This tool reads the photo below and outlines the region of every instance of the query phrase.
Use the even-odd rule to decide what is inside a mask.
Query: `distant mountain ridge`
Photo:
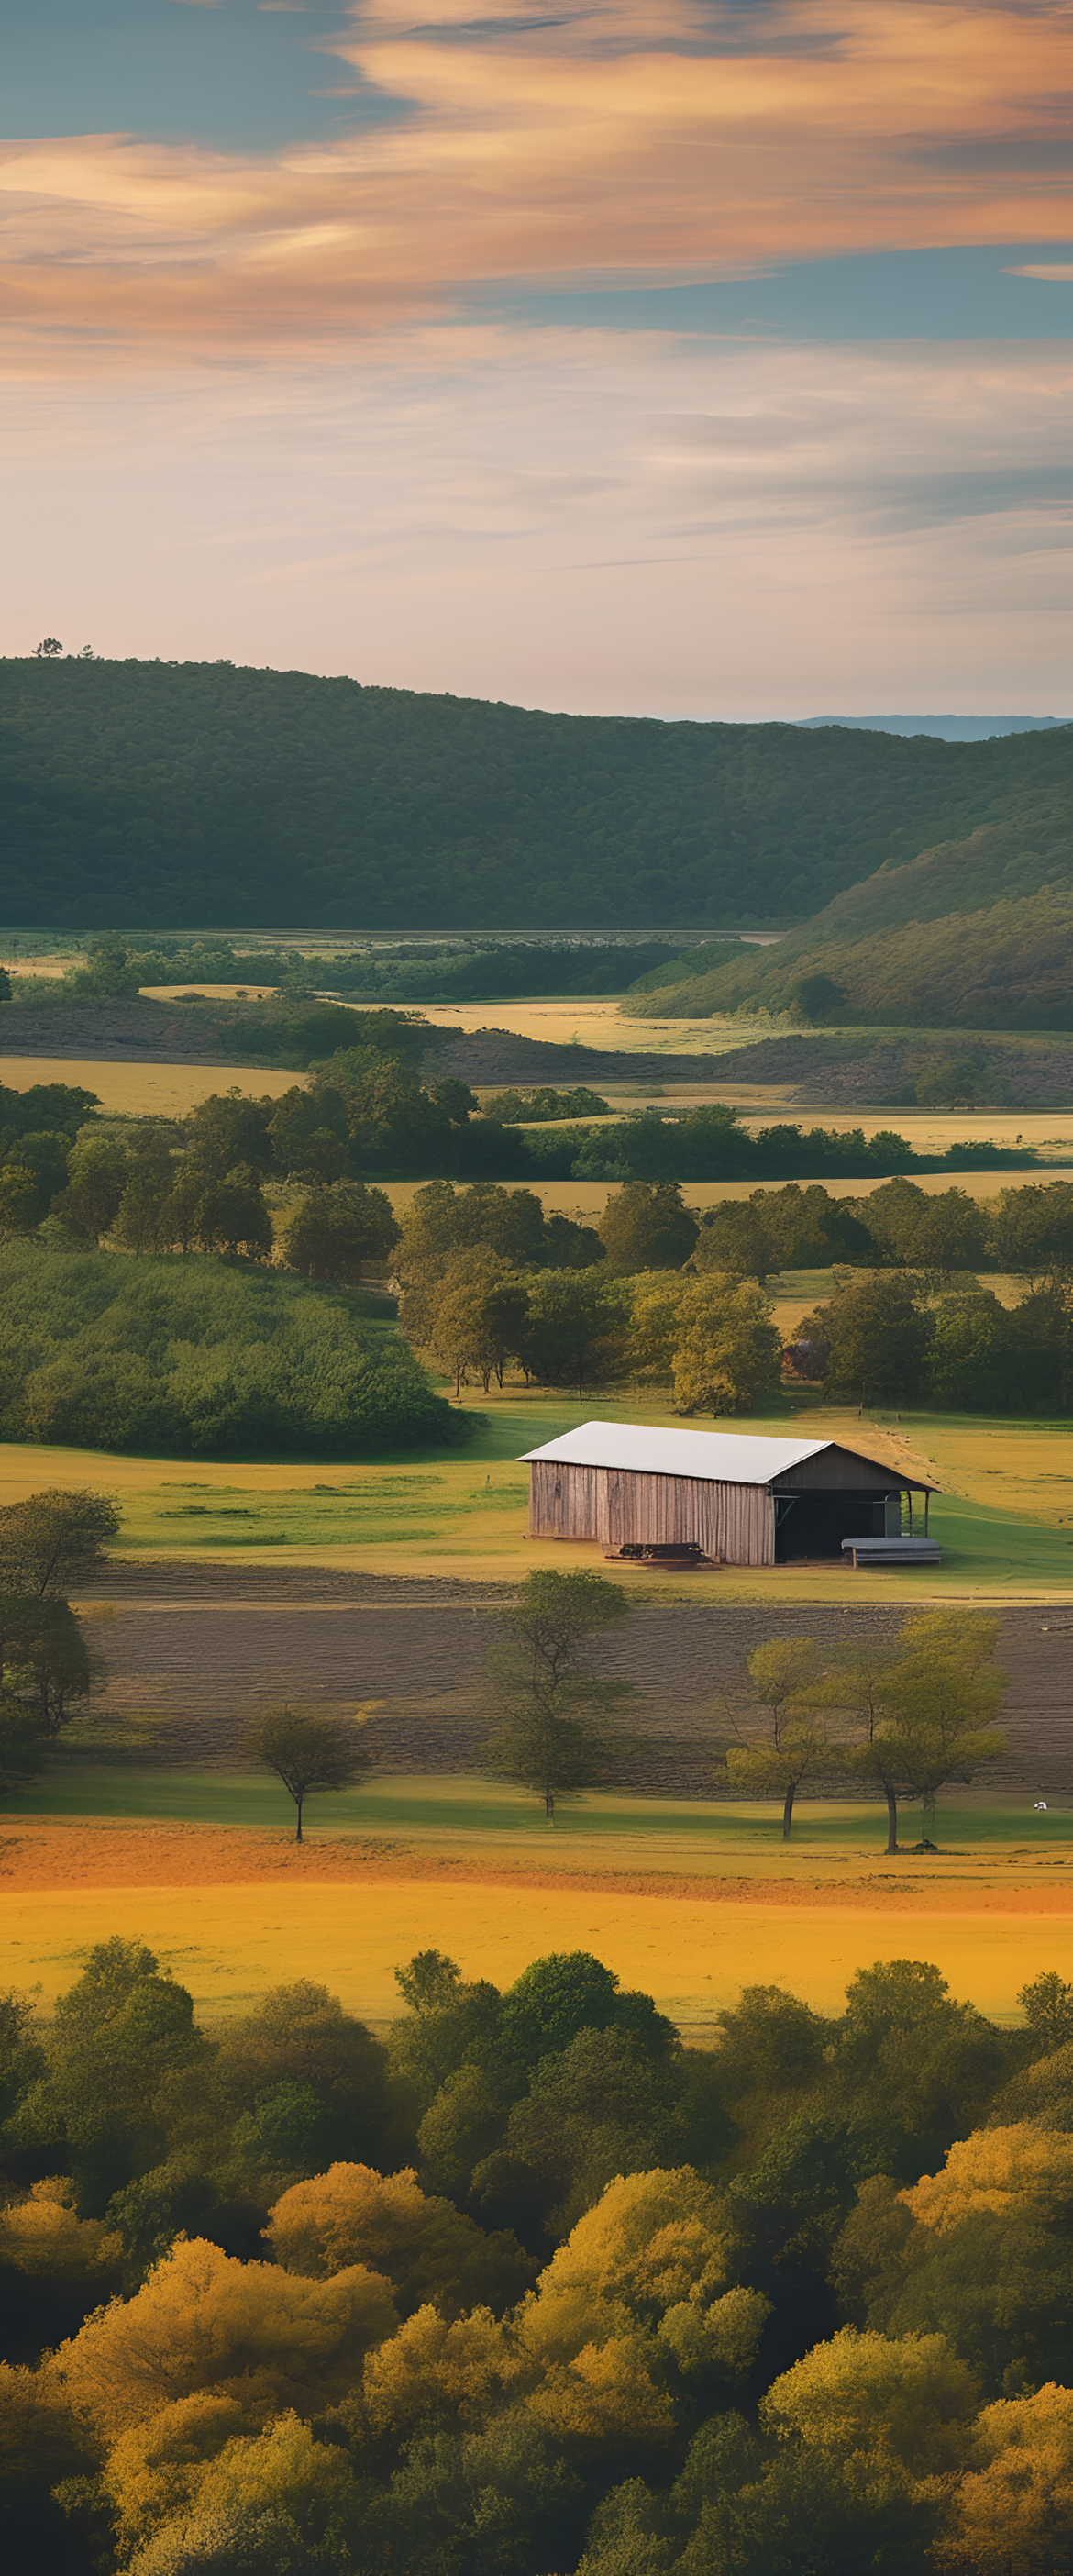
[[[804,731],[832,728],[887,733],[906,737],[926,736],[952,742],[976,742],[1014,734],[1053,730],[1073,723],[1071,716],[1003,716],[886,714],[863,716],[831,715],[797,720]]]
[[[440,931],[680,931],[685,936],[808,921],[881,872],[911,868],[922,851],[968,846],[981,831],[1006,834],[1010,894],[1040,884],[1041,816],[1069,808],[1072,729],[1055,727],[970,744],[837,725],[727,724],[571,716],[224,663],[179,663],[29,658],[0,661],[0,918],[8,928]]]

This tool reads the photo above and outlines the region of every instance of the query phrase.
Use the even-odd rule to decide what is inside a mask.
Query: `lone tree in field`
[[[605,1719],[619,1701],[632,1695],[634,1686],[596,1673],[588,1659],[591,1638],[620,1624],[633,1607],[619,1587],[590,1572],[531,1574],[506,1617],[508,1638],[492,1648],[488,1658],[488,1676],[503,1709],[501,1721],[482,1749],[485,1764],[492,1773],[523,1785],[542,1798],[548,1823],[553,1826],[556,1799],[595,1785],[607,1777],[614,1747]]]
[[[356,1736],[352,1725],[326,1719],[312,1712],[282,1705],[269,1708],[246,1729],[245,1749],[258,1764],[274,1773],[293,1800],[297,1808],[296,1841],[303,1841],[303,1806],[309,1795],[329,1791],[340,1791],[355,1784],[367,1772],[372,1755]]]
[[[999,1622],[976,1614],[938,1611],[907,1619],[891,1651],[864,1650],[851,1660],[831,1692],[844,1691],[844,1704],[856,1701],[864,1734],[847,1758],[854,1775],[877,1786],[887,1799],[889,1854],[897,1852],[898,1799],[924,1802],[924,1847],[933,1848],[926,1831],[938,1791],[952,1781],[967,1785],[977,1770],[1006,1751],[1008,1738],[995,1724],[1007,1677],[993,1662]]]
[[[121,1518],[111,1496],[84,1490],[45,1489],[18,1503],[0,1509],[0,1592],[26,1595],[67,1594],[72,1584],[103,1564],[105,1544],[118,1535]]]
[[[717,1774],[724,1793],[742,1799],[781,1797],[783,1804],[782,1840],[790,1839],[795,1800],[806,1781],[835,1774],[841,1765],[841,1752],[829,1740],[820,1712],[824,1703],[823,1684],[816,1651],[810,1638],[769,1639],[747,1658],[755,1697],[768,1712],[764,1736],[722,1748]]]
[[[71,1716],[70,1701],[84,1701],[100,1676],[100,1665],[91,1657],[78,1619],[66,1601],[52,1597],[18,1594],[0,1596],[0,1684],[5,1700],[23,1707],[36,1700],[38,1726],[43,1735],[56,1735]]]

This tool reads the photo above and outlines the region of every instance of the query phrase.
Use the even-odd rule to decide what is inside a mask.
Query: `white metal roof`
[[[826,1440],[802,1441],[750,1435],[591,1421],[526,1454],[519,1463],[542,1460],[765,1487],[791,1468],[830,1447],[842,1445]]]

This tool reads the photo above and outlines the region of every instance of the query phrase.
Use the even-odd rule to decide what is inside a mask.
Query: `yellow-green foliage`
[[[277,2261],[294,2273],[327,2280],[349,2265],[362,2264],[390,2280],[403,2316],[427,2303],[451,2316],[488,2300],[498,2305],[520,2293],[526,2275],[513,2237],[489,2237],[446,2199],[424,2195],[411,2168],[384,2177],[365,2164],[335,2163],[324,2173],[296,2184],[274,2204],[265,2236]]]
[[[309,2413],[352,2384],[366,2351],[390,2332],[397,2320],[388,2282],[361,2266],[348,2267],[325,2282],[313,2282],[268,2264],[244,2264],[205,2240],[179,2241],[131,2301],[115,2300],[91,2317],[74,2339],[61,2346],[49,2368],[76,2416],[109,2441],[178,2398],[206,2389],[246,2395],[253,2378],[260,2393],[262,2418],[292,2404]]]
[[[943,2235],[966,2220],[987,2211],[1005,2216],[1028,2211],[1045,2221],[1052,2220],[1073,2198],[1073,2136],[1057,2134],[1025,2123],[977,2131],[951,2147],[942,2171],[926,2177],[901,2195],[919,2225]]]
[[[10,2202],[0,2213],[0,2264],[39,2280],[66,2281],[101,2291],[111,2289],[118,2281],[123,2252],[121,2235],[97,2219],[80,2220],[74,2206],[74,2191],[68,2176],[48,2177],[34,2184],[25,2199]]]
[[[797,2433],[807,2445],[843,2454],[878,2454],[893,2460],[917,2478],[944,2473],[963,2464],[968,2452],[969,2430],[979,2405],[979,2387],[970,2369],[950,2350],[943,2334],[905,2337],[897,2341],[848,2326],[828,2341],[818,2344],[771,2388],[762,2404],[763,2419],[778,2434]]]

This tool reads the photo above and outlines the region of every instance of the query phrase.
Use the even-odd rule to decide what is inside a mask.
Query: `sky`
[[[1073,8],[1056,0],[592,0],[466,16],[463,0],[339,0],[8,0],[0,122],[5,554],[0,653],[23,654],[49,633],[71,650],[345,672],[364,682],[582,712],[742,718],[901,710],[1064,714],[1073,710],[1069,584],[1073,454]]]

